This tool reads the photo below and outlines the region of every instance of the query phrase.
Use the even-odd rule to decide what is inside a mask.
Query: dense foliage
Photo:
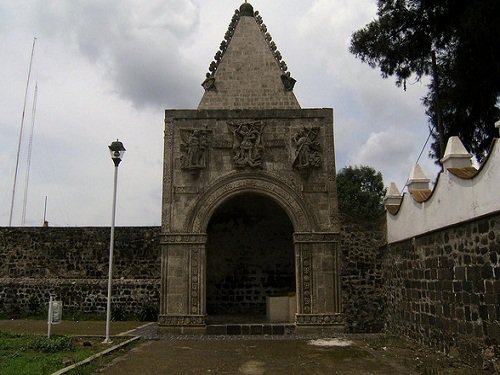
[[[437,159],[444,150],[440,150],[439,135],[443,133],[443,145],[451,135],[458,135],[467,148],[480,160],[484,157],[495,134],[494,124],[500,116],[499,104],[500,88],[500,49],[498,45],[500,38],[500,0],[378,0],[378,17],[363,28],[353,33],[350,50],[356,56],[373,67],[379,67],[383,77],[395,76],[397,85],[406,88],[406,81],[413,76],[418,80],[424,76],[431,76],[428,94],[423,99],[431,126],[434,130],[433,156]]]
[[[383,199],[385,192],[383,181],[381,173],[368,166],[355,167],[349,166],[342,169],[337,175],[337,186],[338,202],[340,211],[354,218],[373,218],[379,216],[384,212]]]

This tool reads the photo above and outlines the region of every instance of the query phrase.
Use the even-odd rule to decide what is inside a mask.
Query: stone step
[[[211,324],[206,326],[206,334],[209,335],[291,335],[295,333],[295,324],[279,323],[274,324],[268,323],[262,324]]]

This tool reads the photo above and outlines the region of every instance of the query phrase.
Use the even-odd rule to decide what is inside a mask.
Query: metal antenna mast
[[[13,208],[14,210],[15,193],[19,163],[20,149],[21,149],[22,139],[24,121],[26,106],[27,96],[28,92],[31,73],[34,52],[36,40],[36,36],[33,41],[32,49],[31,53],[29,69],[25,92],[23,109],[21,123],[19,138],[15,169],[13,186],[12,193],[11,207],[10,212],[9,223],[9,227],[12,226]]]
[[[24,226],[26,222],[26,213],[28,193],[29,182],[31,159],[33,139],[35,120],[37,100],[38,84],[36,82],[33,102],[32,113],[32,117],[31,128],[30,132],[28,149],[27,160],[27,167],[25,185],[23,204],[22,219],[22,225]]]

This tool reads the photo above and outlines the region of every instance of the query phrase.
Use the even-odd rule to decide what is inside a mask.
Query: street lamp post
[[[108,282],[107,304],[106,325],[106,337],[103,343],[111,343],[110,336],[110,327],[111,305],[112,276],[113,259],[114,241],[115,218],[116,206],[117,181],[118,171],[118,167],[123,157],[125,151],[126,151],[121,141],[116,140],[109,146],[110,154],[115,166],[114,173],[113,202],[112,210],[111,231],[110,238],[109,259]]]

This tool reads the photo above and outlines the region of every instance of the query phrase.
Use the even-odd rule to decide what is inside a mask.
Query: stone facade
[[[340,226],[337,211],[333,146],[332,111],[328,109],[311,109],[307,110],[252,110],[166,111],[165,164],[162,225],[163,241],[162,269],[163,285],[160,323],[165,324],[168,315],[190,317],[189,322],[202,322],[206,313],[206,292],[205,287],[207,259],[206,251],[207,229],[212,216],[222,204],[239,196],[262,196],[274,202],[283,210],[293,226],[293,237],[297,283],[296,292],[298,296],[300,315],[319,315],[313,319],[319,324],[338,323],[341,309],[339,272],[340,268],[340,251],[338,246]],[[196,130],[207,132],[207,166],[195,172],[182,168],[182,160],[187,154],[185,150],[186,138],[183,133],[192,134]],[[304,138],[315,132],[313,142],[321,144],[321,165],[303,169],[294,168],[294,161],[297,157],[297,145],[293,143],[293,137],[305,130]],[[259,151],[250,149],[247,156],[242,157],[244,138],[238,139],[234,129],[244,126],[250,127],[258,123]],[[238,165],[238,160],[247,160],[256,164]]]
[[[279,292],[296,294],[297,306],[296,324],[328,326],[343,323],[340,275],[341,251],[339,247],[340,227],[337,206],[333,133],[333,114],[331,109],[301,109],[293,93],[294,81],[260,15],[246,2],[235,13],[203,84],[205,91],[197,110],[166,110],[165,118],[164,174],[162,212],[162,286],[159,324],[166,326],[204,326],[207,315],[207,301],[240,300],[241,304],[226,304],[227,310],[219,306],[216,313],[229,314],[232,308],[245,308],[245,313],[265,311],[263,304],[266,298]],[[271,244],[272,235],[262,241],[254,240],[269,231],[282,232],[280,224],[274,224],[239,237],[247,239],[242,243],[223,241],[223,236],[215,240],[212,217],[220,215],[221,207],[239,207],[243,199],[251,209],[254,201],[269,202],[291,227],[278,244]],[[247,219],[239,208],[239,217],[230,225],[237,226],[238,221]],[[231,271],[236,261],[241,262],[238,275]],[[269,213],[261,220],[272,224],[273,213]],[[238,237],[237,229],[231,229],[226,238]],[[289,279],[286,288],[281,289],[282,278]],[[221,273],[217,277],[207,272]]]
[[[386,318],[387,330],[395,334],[405,336],[446,353],[453,353],[477,367],[500,370],[500,215],[496,213],[479,219],[445,228],[407,240],[389,244],[384,252],[384,271],[386,303]]]
[[[12,312],[21,313],[30,313],[46,304],[50,293],[55,293],[62,299],[66,311],[89,313],[104,313],[106,308],[109,243],[109,228],[0,228],[0,312],[7,314]],[[157,307],[159,303],[160,285],[160,261],[159,228],[123,228],[116,228],[115,237],[113,296],[113,306],[128,314],[138,315],[145,306]]]

